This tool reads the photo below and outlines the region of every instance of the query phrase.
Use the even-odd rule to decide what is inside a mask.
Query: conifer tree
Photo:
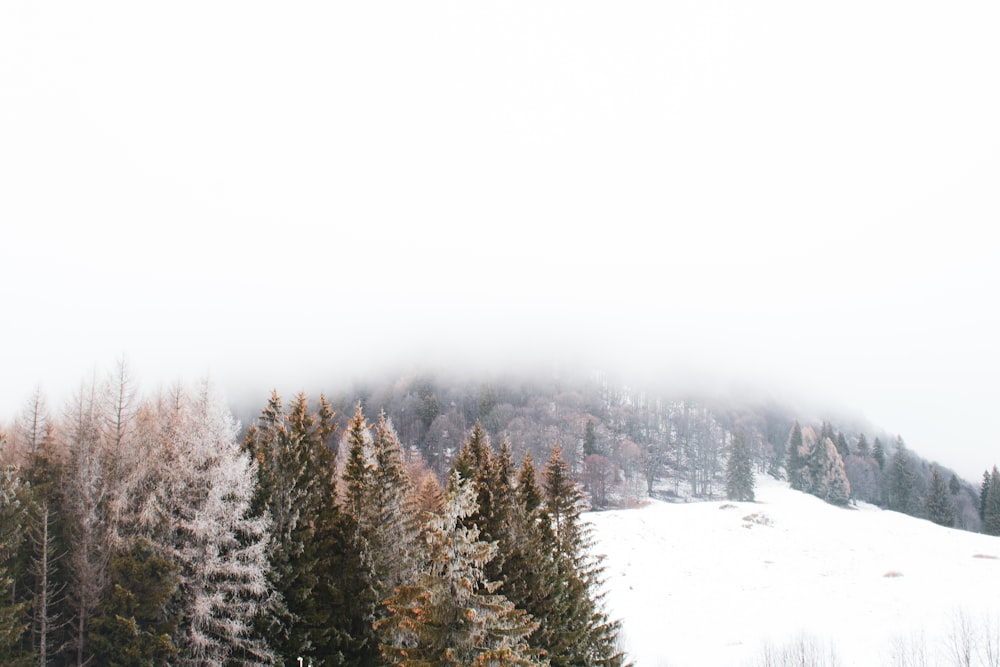
[[[589,552],[592,542],[591,529],[581,519],[585,501],[582,490],[572,479],[559,445],[555,443],[545,469],[544,497],[552,532],[552,548],[556,561],[556,599],[549,617],[552,645],[547,647],[553,665],[621,665],[625,659],[617,649],[617,635],[620,623],[609,620],[603,608],[603,568],[599,562],[591,558]]]
[[[806,466],[809,481],[807,487],[810,493],[828,502],[838,505],[846,505],[850,497],[850,487],[841,457],[834,442],[828,437],[824,437],[821,441],[814,444],[809,453]]]
[[[911,511],[911,499],[914,487],[914,474],[910,457],[901,439],[899,439],[891,461],[889,475],[889,507],[894,510],[906,513]]]
[[[841,458],[844,459],[850,454],[850,449],[845,436],[842,432],[838,432],[836,437],[835,444],[838,452]]]
[[[335,415],[324,395],[320,397],[317,409],[312,412],[305,394],[298,394],[286,412],[276,391],[245,437],[243,447],[258,464],[252,516],[270,518],[272,538],[268,544],[269,580],[276,593],[268,599],[267,613],[258,618],[258,630],[268,636],[275,652],[291,665],[302,655],[317,665],[334,664],[365,652],[357,611],[353,604],[364,598],[359,554],[353,547],[353,527],[337,505],[336,460],[330,441],[336,428]]]
[[[990,478],[990,484],[986,500],[983,525],[985,533],[989,535],[1000,536],[1000,472],[994,465]]]
[[[856,448],[858,456],[863,458],[871,455],[871,449],[866,437],[864,433],[859,435],[858,442]]]
[[[991,483],[991,475],[989,470],[984,470],[980,491],[979,514],[981,521],[985,520],[986,505]]]
[[[23,649],[22,641],[28,626],[28,604],[16,596],[15,581],[19,551],[24,540],[24,523],[27,518],[25,502],[26,494],[18,478],[16,469],[12,466],[5,466],[0,471],[0,660],[6,665],[25,664],[30,657]],[[4,444],[0,439],[0,450]]]
[[[949,480],[949,490],[952,496],[956,496],[961,490],[961,485],[959,480],[956,474],[953,472]]]
[[[950,527],[954,524],[955,510],[951,497],[938,468],[934,466],[932,470],[931,484],[925,502],[925,510],[928,519],[940,525]]]
[[[732,500],[751,502],[754,500],[754,478],[752,468],[750,452],[746,442],[746,435],[742,428],[737,428],[732,437],[726,471],[727,481],[727,497]]]
[[[178,651],[171,638],[176,631],[179,615],[175,598],[178,586],[178,567],[145,539],[135,539],[126,550],[118,551],[112,555],[109,567],[110,573],[111,594],[101,602],[91,623],[90,638],[91,646],[96,662],[109,667],[151,667],[168,663]]]
[[[480,539],[478,528],[466,525],[465,519],[475,512],[475,489],[456,472],[452,474],[443,515],[432,515],[425,532],[427,559],[412,584],[400,586],[386,602],[390,615],[377,623],[383,639],[382,654],[389,664],[410,667],[433,665],[447,666],[538,665],[547,664],[528,647],[525,639],[536,626],[532,619],[503,596],[494,592],[498,584],[485,579],[483,568],[495,554],[496,546]]]
[[[793,422],[792,430],[789,435],[787,450],[787,462],[788,478],[792,488],[798,490],[805,490],[806,484],[806,476],[805,466],[802,455],[803,440],[801,428],[797,420]]]
[[[884,470],[887,461],[886,457],[885,450],[879,438],[876,437],[873,445],[872,456],[878,464],[880,470]]]
[[[195,394],[178,389],[161,401],[157,477],[152,479],[144,514],[148,516],[150,541],[156,549],[164,549],[178,569],[179,621],[173,640],[178,650],[174,664],[188,666],[227,664],[270,665],[276,658],[265,639],[255,632],[255,622],[272,596],[266,553],[269,536],[266,517],[251,517],[251,502],[254,491],[254,467],[235,439],[237,427],[225,405],[206,382]]]
[[[344,474],[345,496],[352,513],[351,518],[354,529],[354,547],[364,566],[365,591],[356,601],[364,621],[366,644],[375,652],[377,645],[374,630],[379,620],[388,616],[388,610],[382,603],[396,588],[412,578],[416,564],[419,527],[406,500],[409,493],[409,483],[403,460],[402,447],[394,429],[383,410],[376,425],[370,431],[359,403],[345,435],[348,448]]]

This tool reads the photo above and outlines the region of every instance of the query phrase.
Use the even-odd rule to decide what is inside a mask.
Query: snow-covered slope
[[[706,667],[750,665],[760,658],[765,643],[776,647],[803,637],[827,647],[832,641],[842,666],[888,665],[902,645],[943,651],[960,615],[977,625],[988,620],[996,633],[1000,617],[1000,538],[941,528],[929,522],[874,508],[848,509],[834,507],[768,478],[758,477],[757,503],[710,502],[674,505],[656,502],[640,509],[588,514],[596,535],[595,553],[606,555],[609,612],[622,621],[625,647],[638,666]]]

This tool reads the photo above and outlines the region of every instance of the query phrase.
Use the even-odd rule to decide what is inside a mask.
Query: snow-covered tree
[[[990,483],[986,499],[983,524],[983,529],[986,534],[1000,536],[1000,472],[994,465],[990,477]]]
[[[175,641],[178,651],[176,665],[202,666],[228,664],[273,664],[276,660],[266,641],[253,632],[254,620],[262,613],[271,596],[266,549],[269,537],[267,517],[250,517],[250,505],[254,487],[254,466],[236,441],[237,426],[221,399],[206,382],[193,394],[178,389],[160,401],[160,449],[157,461],[161,474],[147,502],[147,517],[154,530],[150,540],[177,565],[179,598],[182,606]]]
[[[925,511],[928,519],[940,525],[949,527],[954,524],[955,516],[955,507],[948,489],[937,467],[933,466],[932,471],[931,484],[925,502]]]
[[[732,437],[726,471],[727,477],[727,497],[732,500],[753,502],[754,498],[754,479],[749,448],[746,442],[746,434],[742,428],[737,428]]]
[[[530,616],[515,607],[506,597],[495,593],[498,583],[486,581],[483,568],[495,556],[496,546],[480,539],[478,527],[466,525],[465,519],[476,511],[476,490],[455,471],[450,481],[444,513],[432,515],[424,533],[426,544],[426,560],[411,584],[400,586],[386,602],[390,615],[379,622],[383,657],[389,664],[414,667],[428,665],[453,666],[538,665],[547,663],[527,646],[526,638],[537,626]]]

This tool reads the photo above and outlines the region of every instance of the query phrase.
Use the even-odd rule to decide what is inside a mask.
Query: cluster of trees
[[[518,458],[529,452],[537,458],[547,455],[540,443],[559,441],[572,474],[581,482],[594,509],[631,506],[650,496],[676,498],[751,497],[746,485],[756,471],[791,480],[793,485],[837,504],[863,501],[971,531],[983,530],[982,496],[978,489],[941,465],[931,464],[907,448],[901,437],[878,433],[866,435],[862,427],[848,425],[840,431],[829,422],[800,425],[795,447],[789,440],[796,424],[792,410],[777,404],[680,398],[670,392],[619,386],[600,376],[539,380],[521,378],[480,382],[417,376],[354,389],[331,400],[340,411],[349,411],[359,396],[366,407],[384,408],[405,435],[402,439],[444,477],[461,444],[456,434],[465,434],[476,421],[494,439],[507,438]],[[748,457],[751,471],[734,490],[734,468],[745,471]]]
[[[405,449],[385,412],[371,425],[359,403],[345,424],[338,424],[334,407],[322,397],[315,408],[300,394],[286,408],[276,393],[242,436],[229,410],[206,383],[191,391],[177,388],[140,401],[123,368],[111,381],[82,388],[61,416],[50,416],[39,394],[3,438],[3,466],[0,476],[0,664],[213,665],[327,664],[464,665],[621,665],[624,659],[617,647],[618,625],[607,618],[601,599],[601,566],[590,554],[589,526],[580,519],[586,501],[557,445],[539,473],[529,452],[517,467],[509,441],[495,451],[484,428],[476,423],[456,451],[445,484],[416,451]]]
[[[852,438],[836,431],[829,422],[823,422],[818,436],[812,426],[801,427],[796,420],[790,432],[785,449],[785,468],[792,487],[815,495],[835,504],[844,505],[853,500],[859,500],[932,521],[944,526],[978,530],[984,523],[987,491],[992,476],[987,471],[978,502],[970,485],[960,480],[954,473],[920,459],[907,448],[901,437],[897,436],[891,452],[887,452],[880,438],[876,437],[871,445],[863,432]]]
[[[997,466],[993,466],[992,471],[984,471],[980,494],[979,514],[983,524],[983,532],[991,535],[1000,536],[1000,473]]]

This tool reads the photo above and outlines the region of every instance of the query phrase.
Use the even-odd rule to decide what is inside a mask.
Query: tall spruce
[[[925,501],[925,510],[927,518],[933,522],[943,526],[951,527],[954,523],[955,515],[955,507],[948,489],[938,469],[935,465],[932,469],[931,483]]]
[[[754,478],[750,451],[746,441],[745,431],[741,428],[737,428],[731,436],[730,448],[726,471],[727,485],[727,497],[731,500],[754,502]]]
[[[872,456],[878,464],[880,470],[884,470],[887,462],[885,449],[880,439],[877,436],[874,441],[872,452]]]
[[[336,461],[330,441],[336,429],[335,416],[324,395],[313,412],[306,395],[299,393],[286,411],[275,391],[255,423],[248,429],[243,446],[256,463],[256,482],[252,504],[253,516],[270,518],[272,536],[267,549],[270,566],[268,576],[276,594],[269,597],[266,614],[258,618],[258,630],[268,636],[275,651],[284,664],[296,664],[300,655],[317,665],[336,664],[362,652],[354,610],[347,602],[360,599],[357,589],[361,568],[356,550],[350,544],[348,521],[337,506]]]
[[[888,485],[889,497],[889,509],[905,513],[911,513],[915,480],[912,463],[910,456],[902,440],[898,439],[890,464]]]
[[[989,470],[985,470],[983,474],[983,478],[981,483],[979,499],[979,505],[978,509],[980,518],[981,521],[985,521],[985,514],[988,496],[991,483],[991,475]]]
[[[617,648],[618,622],[609,620],[603,605],[603,565],[589,553],[593,542],[591,527],[582,521],[581,514],[585,507],[585,497],[579,486],[572,478],[559,446],[555,444],[544,471],[544,492],[546,508],[552,531],[552,550],[555,555],[557,580],[553,612],[549,617],[552,644],[548,652],[553,665],[603,665],[614,666],[623,664],[624,656]]]
[[[376,631],[379,621],[390,614],[384,602],[397,587],[410,580],[414,573],[417,555],[418,526],[407,500],[410,489],[403,459],[402,446],[391,423],[383,411],[373,428],[369,427],[359,403],[345,435],[348,450],[344,473],[345,493],[353,524],[353,547],[358,553],[364,568],[364,592],[355,600],[362,613],[364,633],[371,660],[376,659],[378,642]]]
[[[802,455],[803,441],[801,428],[797,420],[795,420],[789,435],[787,447],[787,462],[788,480],[792,488],[798,490],[804,490],[806,485],[805,463]]]
[[[983,524],[983,529],[985,533],[989,535],[1000,536],[1000,472],[994,465],[990,477],[990,484],[986,500]]]
[[[410,667],[437,665],[442,667],[511,665],[526,666],[547,664],[527,645],[526,638],[537,625],[524,611],[516,608],[505,596],[494,593],[499,583],[486,581],[484,567],[495,556],[496,546],[482,540],[476,525],[468,526],[465,520],[476,511],[476,492],[470,481],[463,480],[457,471],[452,471],[444,512],[431,516],[425,531],[426,559],[411,584],[399,586],[385,602],[390,615],[378,622],[378,628],[383,639],[382,655],[389,664]]]

